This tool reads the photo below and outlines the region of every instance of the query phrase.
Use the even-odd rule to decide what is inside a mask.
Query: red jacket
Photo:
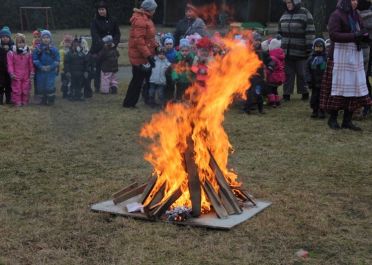
[[[278,85],[282,85],[285,81],[285,54],[283,50],[284,49],[279,48],[272,50],[269,52],[271,60],[275,61],[275,67],[272,72],[266,68],[266,72],[267,80],[269,84]]]
[[[130,20],[131,26],[129,35],[128,52],[129,59],[131,64],[134,65],[146,64],[148,62],[147,57],[155,55],[155,49],[157,45],[155,38],[156,32],[154,24],[151,18],[151,14],[147,12],[142,9],[134,9],[134,12]]]

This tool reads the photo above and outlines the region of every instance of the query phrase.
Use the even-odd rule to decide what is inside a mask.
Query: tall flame
[[[152,141],[144,158],[151,163],[154,169],[154,173],[157,177],[157,181],[148,198],[144,203],[145,207],[150,203],[150,199],[165,183],[165,193],[162,201],[164,201],[181,187],[182,195],[172,206],[186,206],[191,207],[190,192],[188,186],[188,177],[185,167],[184,154],[188,148],[187,141],[190,136],[194,144],[194,161],[197,166],[201,184],[207,179],[218,192],[217,182],[209,165],[211,152],[221,169],[228,183],[232,186],[240,186],[236,174],[227,168],[228,156],[232,149],[228,136],[223,128],[224,114],[236,95],[245,98],[245,91],[250,85],[249,80],[251,76],[255,74],[261,63],[252,47],[230,39],[222,40],[228,51],[224,56],[216,57],[208,66],[208,77],[205,88],[193,84],[186,92],[187,100],[181,103],[172,103],[167,105],[164,111],[153,115],[152,120],[141,129],[141,136]],[[209,212],[211,203],[202,191],[202,212]]]

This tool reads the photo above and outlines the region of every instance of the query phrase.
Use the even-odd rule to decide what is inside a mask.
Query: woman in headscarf
[[[321,95],[321,108],[327,110],[330,114],[328,124],[331,129],[338,129],[342,128],[359,131],[362,129],[352,124],[352,115],[355,110],[365,105],[371,105],[371,100],[368,96],[363,60],[363,53],[361,47],[361,43],[370,41],[368,33],[364,28],[357,10],[358,0],[339,0],[335,11],[331,14],[328,25],[331,42],[332,41],[328,57],[327,70],[324,76]],[[341,109],[344,112],[341,128],[337,121],[338,113]]]
[[[315,28],[313,18],[310,12],[305,8],[301,6],[301,0],[282,0],[285,4],[286,9],[279,21],[278,27],[278,32],[282,37],[282,48],[286,54],[285,63],[286,80],[283,89],[283,98],[285,101],[289,101],[294,89],[295,79],[297,84],[297,93],[302,95],[302,99],[307,101],[309,98],[309,94],[305,79],[305,68],[307,60],[312,51],[312,45],[315,38]]]

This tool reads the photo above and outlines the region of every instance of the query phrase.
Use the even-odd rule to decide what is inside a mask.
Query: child
[[[67,77],[64,70],[64,65],[65,57],[69,50],[70,50],[73,39],[73,35],[65,34],[62,41],[60,45],[61,49],[59,50],[60,58],[60,64],[59,69],[61,73],[61,86],[62,96],[64,99],[72,96],[72,91],[69,91],[69,85],[70,81]]]
[[[251,114],[252,107],[256,104],[257,105],[259,113],[264,115],[263,104],[263,91],[265,87],[264,74],[264,69],[262,66],[258,71],[256,75],[251,78],[251,87],[246,91],[247,99],[243,110],[248,114]],[[262,38],[260,34],[254,31],[252,37],[253,46],[258,57],[265,62],[263,53],[261,48],[261,44]]]
[[[38,90],[42,97],[40,104],[43,105],[53,105],[55,101],[55,81],[57,74],[60,59],[58,51],[52,43],[52,36],[49,30],[43,30],[41,33],[41,44],[34,49],[33,56],[33,62],[36,69],[36,81]]]
[[[169,33],[168,33],[163,36],[163,41],[162,45],[165,49],[165,55],[167,59],[170,63],[175,63],[176,59],[177,53],[174,47],[174,41],[173,36]]]
[[[82,51],[85,54],[87,62],[88,72],[88,77],[86,78],[84,78],[84,97],[87,98],[91,98],[93,95],[93,91],[91,85],[91,81],[94,77],[94,73],[96,72],[94,68],[94,60],[92,56],[91,55],[88,42],[87,41],[84,37],[81,37],[80,39],[80,43]]]
[[[272,63],[265,67],[266,79],[267,79],[268,97],[267,95],[269,105],[275,107],[280,106],[280,102],[281,98],[278,94],[278,87],[284,83],[285,79],[285,54],[281,46],[281,40],[276,38],[272,38],[269,43],[269,55]]]
[[[326,69],[326,63],[327,59],[326,50],[326,45],[324,40],[320,38],[314,40],[313,45],[313,50],[311,55],[307,62],[306,69],[306,75],[309,86],[312,92],[311,96],[310,105],[313,111],[311,115],[312,118],[316,118],[318,117],[322,119],[325,118],[325,114],[324,110],[319,109],[320,101],[320,94],[322,79],[324,73]]]
[[[70,99],[74,101],[83,101],[82,95],[82,90],[84,86],[84,78],[88,78],[87,59],[86,55],[82,51],[80,44],[80,39],[75,38],[72,43],[70,50],[66,55],[65,60],[65,66],[64,73],[66,77],[71,81],[71,92]]]
[[[151,107],[155,107],[156,106],[156,102],[155,98],[156,96],[156,92],[158,92],[158,97],[161,105],[165,104],[164,103],[164,94],[166,83],[166,78],[165,74],[167,70],[170,66],[171,65],[170,63],[167,59],[165,55],[165,49],[161,47],[158,51],[158,55],[155,58],[155,66],[152,70],[149,83],[150,83],[149,88],[149,103]]]
[[[175,48],[174,47],[174,39],[171,33],[164,34],[162,44],[165,49],[165,55],[170,63],[173,64],[176,62],[177,56],[177,52]],[[172,79],[172,69],[173,68],[169,67],[167,72],[166,73],[166,85],[165,94],[164,96],[166,101],[173,99],[175,85]]]
[[[112,94],[116,94],[118,87],[118,81],[116,75],[118,71],[118,59],[120,55],[113,43],[113,37],[110,35],[106,35],[102,40],[104,43],[104,48],[99,52],[98,57],[101,62],[101,93],[106,94],[110,93],[110,89]]]
[[[29,97],[31,86],[31,79],[33,79],[34,73],[34,69],[33,65],[32,56],[30,50],[26,44],[26,38],[24,34],[17,33],[15,38],[16,44],[11,51],[7,53],[8,71],[10,76],[12,80],[11,82],[12,92],[12,101],[14,105],[18,107],[23,105],[27,105],[29,101]]]
[[[191,84],[191,68],[193,63],[194,57],[190,50],[190,45],[188,39],[180,39],[179,52],[177,53],[176,62],[173,68],[172,74],[172,78],[175,82],[176,89],[174,98],[177,100],[181,100],[186,90]]]
[[[211,60],[212,59],[211,52],[213,45],[213,44],[208,37],[204,37],[198,41],[196,45],[197,47],[197,56],[194,57],[194,63],[193,61],[192,71],[195,75],[195,81],[198,86],[205,88],[206,84],[207,77],[208,71],[208,64]]]
[[[11,104],[11,81],[7,66],[7,55],[8,51],[12,50],[14,44],[12,40],[11,39],[11,33],[9,27],[5,26],[0,30],[0,38],[1,42],[0,45],[0,105],[4,104],[3,103],[5,93],[5,96],[6,104]]]

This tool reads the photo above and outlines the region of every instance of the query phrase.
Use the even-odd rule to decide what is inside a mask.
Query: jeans
[[[149,90],[149,95],[150,103],[155,103],[156,93],[158,93],[158,98],[160,102],[160,104],[163,104],[165,99],[164,96],[166,85],[164,84],[160,84],[150,83]]]

